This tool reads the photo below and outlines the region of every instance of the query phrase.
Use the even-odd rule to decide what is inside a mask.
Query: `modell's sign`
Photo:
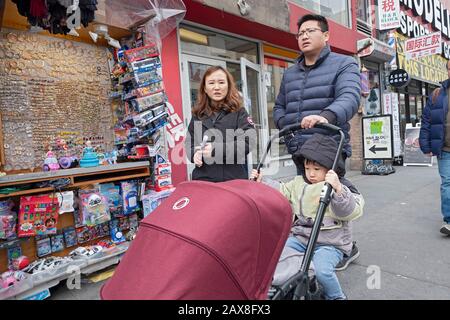
[[[402,7],[400,14],[400,32],[410,38],[417,38],[431,33],[431,31],[439,31],[442,37],[442,54],[446,59],[450,59],[450,46],[447,42],[450,38],[450,8],[446,8],[442,2],[438,0],[399,0]]]
[[[435,54],[441,54],[442,51],[441,36],[440,32],[436,32],[434,33],[420,37],[406,40],[405,47],[406,59],[413,59]]]

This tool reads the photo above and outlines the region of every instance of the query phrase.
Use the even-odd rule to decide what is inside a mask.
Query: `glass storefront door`
[[[187,55],[183,55],[182,60],[182,75],[183,83],[182,87],[183,95],[183,111],[186,130],[192,117],[191,111],[197,101],[198,93],[203,76],[207,69],[212,66],[219,66],[226,68],[225,62],[219,60]],[[188,161],[188,174],[189,180],[191,180],[193,168],[196,166]]]
[[[253,63],[244,58],[241,58],[241,68],[242,92],[244,100],[244,104],[255,125],[258,141],[256,150],[254,150],[249,157],[249,170],[252,170],[252,164],[256,165],[259,159],[262,155],[262,151],[268,138],[267,131],[267,118],[263,117],[263,111],[261,105],[261,70],[260,66]]]

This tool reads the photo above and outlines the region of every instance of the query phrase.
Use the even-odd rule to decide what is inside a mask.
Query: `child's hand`
[[[325,177],[325,181],[329,183],[337,194],[340,194],[342,191],[342,186],[338,176],[333,170],[329,170],[326,175]]]
[[[253,169],[250,177],[250,180],[255,180],[253,179],[257,178],[256,180],[257,182],[261,182],[262,178],[262,174],[260,171],[259,175],[256,169]]]

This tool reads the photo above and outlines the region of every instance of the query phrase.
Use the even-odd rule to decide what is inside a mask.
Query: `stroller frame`
[[[321,193],[319,205],[314,223],[312,229],[311,235],[308,241],[305,254],[302,263],[300,271],[289,279],[282,286],[278,287],[271,297],[272,300],[279,300],[292,296],[292,300],[315,300],[321,298],[319,286],[315,277],[312,282],[307,274],[313,257],[314,251],[327,206],[329,205],[331,198],[332,187],[326,182]],[[278,134],[272,135],[268,143],[265,151],[256,169],[258,173],[263,165],[271,147],[272,142],[277,138],[291,134],[302,129],[300,124],[294,124],[280,130]],[[317,123],[314,127],[329,131],[336,132],[340,135],[340,140],[337,152],[333,161],[332,170],[335,171],[343,146],[345,140],[345,136],[341,128],[327,123]]]

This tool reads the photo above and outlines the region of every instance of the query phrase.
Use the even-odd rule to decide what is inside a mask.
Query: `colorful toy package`
[[[59,214],[61,214],[69,212],[74,212],[74,192],[72,191],[65,191],[67,192],[57,193],[57,194],[59,205]]]
[[[58,234],[50,237],[51,243],[52,253],[58,252],[64,250],[64,235],[62,234]]]
[[[10,243],[7,250],[8,266],[11,270],[13,265],[14,260],[22,256],[22,249],[19,241],[14,241]]]
[[[56,234],[56,228],[58,217],[59,206],[57,197],[49,194],[48,195],[28,196],[20,198],[19,223],[18,237],[27,237],[39,235],[47,235]]]
[[[48,255],[52,253],[52,249],[51,242],[50,238],[46,236],[40,236],[36,238],[37,256],[40,257],[42,257]]]
[[[136,214],[129,216],[129,228],[132,229],[137,229],[138,227],[138,218],[137,214]]]
[[[77,235],[76,231],[74,227],[68,227],[63,229],[64,238],[66,247],[71,247],[77,245]]]
[[[92,236],[89,228],[85,226],[76,229],[77,237],[77,242],[81,244],[89,241],[92,240]]]
[[[146,217],[147,216],[157,208],[165,199],[171,195],[171,194],[175,189],[176,188],[173,188],[169,189],[157,192],[158,191],[151,191],[147,194],[145,194],[142,198],[143,212],[143,216]]]
[[[80,190],[79,193],[80,202],[80,206],[83,218],[83,225],[89,226],[93,226],[107,222],[111,220],[107,198],[99,192],[90,190]]]
[[[129,182],[121,182],[122,197],[123,203],[123,211],[124,215],[129,215],[140,210],[140,208],[138,202],[138,187],[136,182],[132,181],[127,181]]]
[[[14,215],[0,215],[0,239],[5,240],[13,239],[16,238],[16,216]]]
[[[125,235],[123,233],[120,229],[119,226],[119,221],[116,219],[112,220],[109,222],[110,230],[111,240],[116,244],[126,241]]]
[[[108,202],[108,206],[112,217],[118,217],[123,216],[123,208],[122,199],[120,193],[120,186],[117,186],[112,183],[109,183],[105,184],[100,184],[100,190],[101,194],[107,198]]]

